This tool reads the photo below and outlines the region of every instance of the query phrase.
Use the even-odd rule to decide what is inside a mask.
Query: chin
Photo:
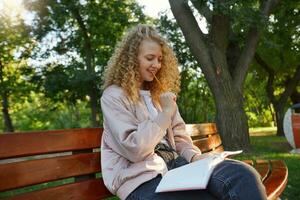
[[[143,80],[147,82],[152,82],[154,79],[154,77],[148,77]]]
[[[147,81],[151,82],[155,79],[153,78],[149,78],[149,80]]]

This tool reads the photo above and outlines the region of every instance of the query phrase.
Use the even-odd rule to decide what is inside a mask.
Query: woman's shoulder
[[[125,97],[125,95],[124,90],[119,86],[115,85],[112,85],[108,86],[108,87],[104,89],[102,96],[103,97],[107,96],[119,98]]]

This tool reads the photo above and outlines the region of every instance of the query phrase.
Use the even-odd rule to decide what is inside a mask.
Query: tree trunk
[[[210,29],[208,35],[204,34],[199,27],[188,1],[184,0],[169,0],[172,12],[182,31],[188,45],[192,53],[199,64],[204,75],[213,94],[217,109],[217,125],[226,149],[249,149],[250,144],[249,140],[248,125],[247,118],[243,106],[243,97],[242,93],[244,81],[251,62],[253,58],[260,34],[259,29],[255,26],[251,26],[246,37],[245,44],[239,53],[237,58],[231,59],[235,61],[231,63],[227,61],[226,53],[228,49],[231,20],[229,16],[224,13],[213,12],[208,9],[204,9],[208,11],[203,14],[202,9],[195,7],[199,12],[205,16],[212,16],[208,20]],[[261,6],[261,12],[262,16],[268,16],[271,10],[278,2],[278,0],[270,0],[264,2]],[[194,4],[199,1],[192,1]],[[225,6],[225,10],[230,8]]]
[[[7,96],[3,91],[1,95],[2,99],[2,111],[4,119],[4,132],[14,132],[14,128],[12,122],[9,112],[9,107],[8,98]]]
[[[221,87],[225,85],[220,85],[220,89],[214,91],[219,91],[214,95],[214,99],[216,103],[217,114],[217,118],[216,118],[218,130],[221,134],[222,141],[224,146],[226,150],[237,150],[242,148],[244,151],[248,151],[250,149],[250,145],[249,132],[246,113],[243,108],[243,97],[238,91],[231,88],[225,87]]]
[[[266,87],[267,95],[274,107],[276,115],[277,135],[278,136],[284,136],[283,125],[284,114],[285,116],[284,108],[288,100],[288,99],[297,88],[297,86],[300,81],[300,65],[298,65],[294,74],[292,78],[288,77],[284,86],[284,91],[276,98],[274,90],[275,70],[264,61],[259,55],[260,54],[255,54],[255,58],[257,62],[261,67],[267,71],[268,75],[268,81]]]
[[[97,94],[98,92],[96,88],[95,78],[96,76],[94,60],[94,53],[92,47],[92,45],[88,31],[88,30],[81,15],[80,14],[78,7],[75,6],[77,5],[69,4],[68,5],[81,30],[83,35],[84,51],[85,62],[87,67],[88,74],[90,78],[88,85],[89,85],[89,89],[88,94],[90,98],[91,119],[90,117],[91,125],[93,127],[99,127],[99,122],[97,119],[98,108],[97,99]]]
[[[297,91],[297,88],[295,88],[295,89],[292,93],[290,97],[293,104],[293,105],[299,103],[300,103],[300,92]]]
[[[284,104],[277,103],[274,107],[276,115],[276,120],[277,130],[277,134],[275,135],[280,136],[284,136],[284,131],[283,124],[285,112],[284,111]]]
[[[274,121],[274,126],[277,126],[277,123],[275,113],[274,114],[272,106],[270,103],[268,106],[272,117],[273,123]]]
[[[92,127],[99,127],[99,121],[97,119],[97,110],[98,112],[97,99],[96,91],[93,86],[91,91],[90,91],[89,97],[90,95],[90,101],[91,115],[91,119]]]
[[[0,59],[0,86],[1,88],[0,93],[2,100],[2,111],[4,119],[4,132],[14,132],[14,129],[11,118],[10,119],[9,109],[8,96],[5,87],[3,77],[3,70],[4,66]]]

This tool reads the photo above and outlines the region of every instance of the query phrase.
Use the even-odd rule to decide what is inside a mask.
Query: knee
[[[236,177],[241,180],[245,180],[250,181],[260,182],[261,178],[258,172],[250,165],[243,162],[234,160],[230,160],[230,164],[229,164],[228,168],[230,168],[235,171]],[[227,162],[226,160],[225,162]]]

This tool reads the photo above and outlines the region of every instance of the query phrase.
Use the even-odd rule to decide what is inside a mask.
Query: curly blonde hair
[[[134,103],[138,102],[140,99],[139,91],[140,87],[139,82],[140,79],[138,59],[137,60],[138,54],[139,46],[144,39],[151,39],[161,45],[162,51],[162,59],[161,68],[156,75],[161,85],[154,79],[152,82],[148,82],[147,85],[155,102],[159,102],[159,97],[163,92],[170,91],[177,93],[179,92],[180,84],[180,79],[177,60],[174,53],[165,39],[160,36],[153,26],[139,24],[127,32],[123,38],[117,45],[113,54],[108,63],[104,78],[104,89],[109,86],[114,84],[120,86]],[[163,85],[163,88],[160,86]]]

